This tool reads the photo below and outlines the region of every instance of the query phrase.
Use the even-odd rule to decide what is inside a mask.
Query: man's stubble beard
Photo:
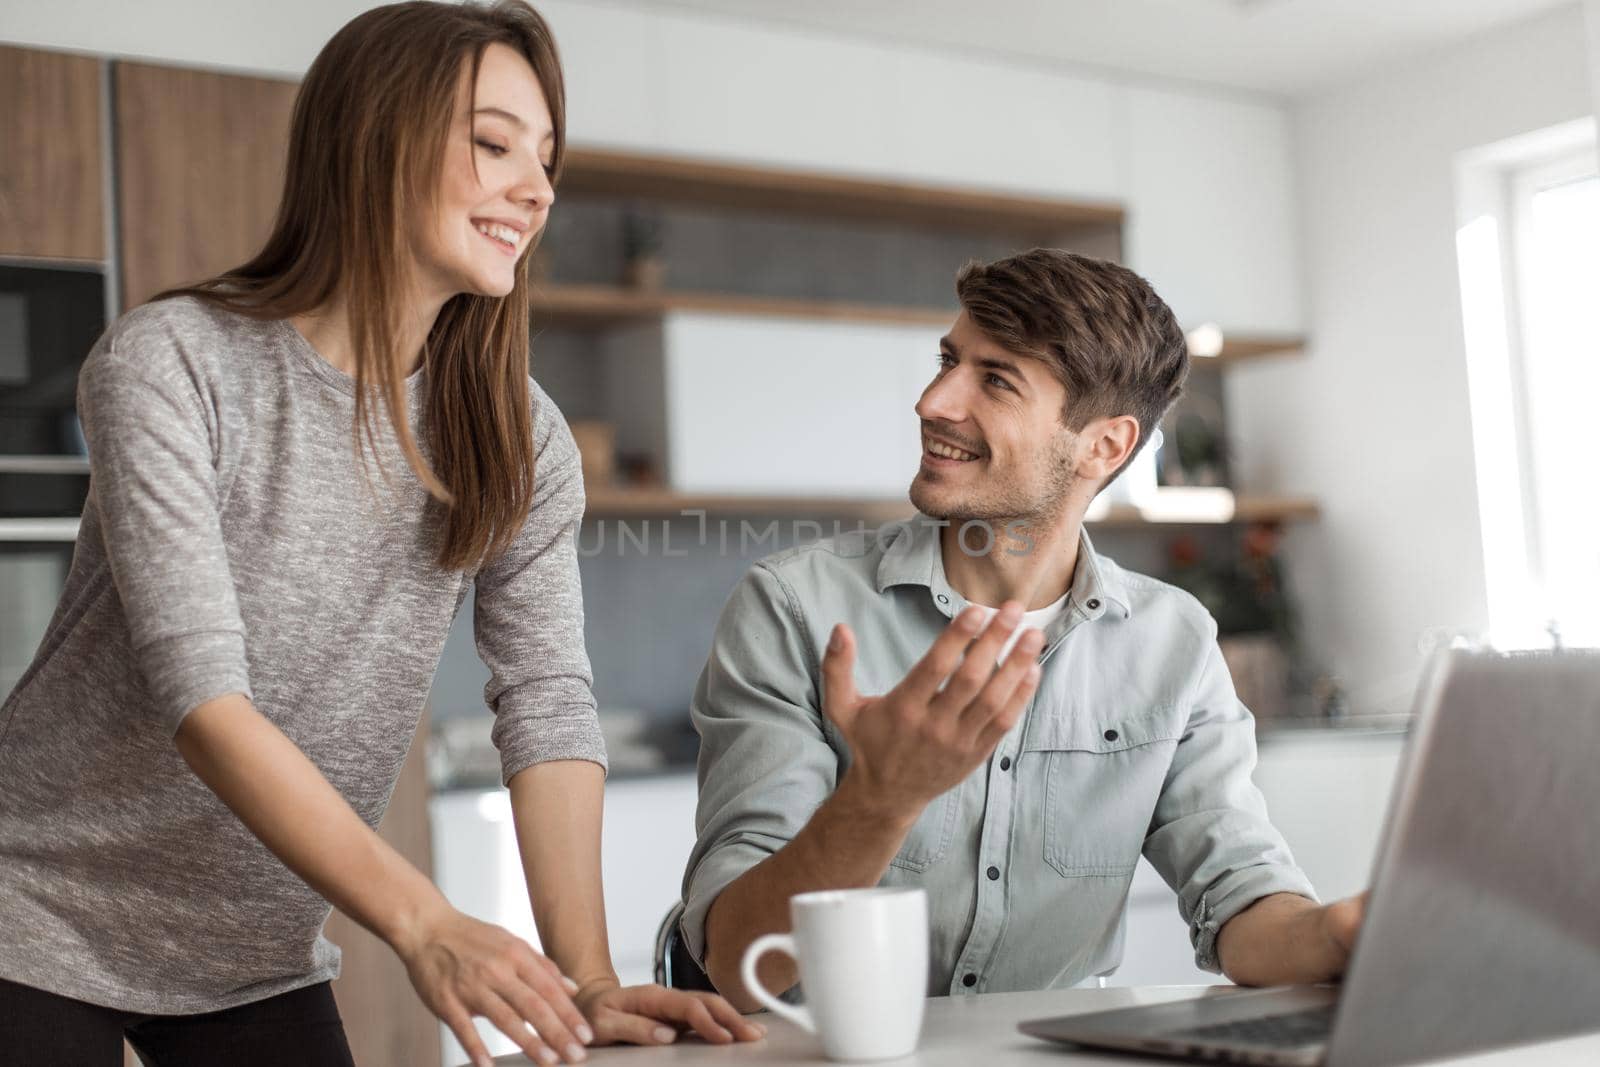
[[[1009,524],[1020,523],[1037,529],[1053,524],[1066,505],[1068,493],[1078,480],[1072,469],[1072,451],[1075,435],[1067,434],[1053,442],[1050,456],[1044,460],[1041,484],[1031,493],[1013,477],[1000,482],[984,482],[957,499],[941,500],[937,483],[927,482],[920,470],[911,483],[909,493],[911,503],[923,514],[958,525],[971,521],[988,522],[997,533]]]

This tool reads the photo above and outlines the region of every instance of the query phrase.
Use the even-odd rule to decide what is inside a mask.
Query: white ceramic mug
[[[789,900],[793,934],[769,934],[755,940],[745,952],[740,970],[744,986],[763,1006],[820,1037],[826,1057],[836,1060],[878,1060],[908,1055],[915,1050],[920,1033],[928,978],[928,917],[925,891],[915,888],[872,888],[800,893]],[[806,1004],[801,1008],[783,1002],[760,985],[756,973],[758,960],[769,951],[781,951],[797,961]]]

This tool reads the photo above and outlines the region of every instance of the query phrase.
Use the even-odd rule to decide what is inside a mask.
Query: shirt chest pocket
[[[1075,712],[1032,723],[1022,748],[1043,777],[1042,812],[1038,813],[1045,862],[1062,877],[1125,876],[1136,866],[1183,724],[1177,708],[1158,707],[1136,711]]]
[[[961,809],[961,786],[959,785],[929,802],[907,835],[890,865],[895,868],[919,874],[926,871],[943,858],[951,847]],[[824,720],[825,735],[840,759],[838,777],[842,780],[850,761],[847,743],[832,722]]]
[[[954,833],[956,820],[959,810],[959,786],[932,801],[924,810],[891,863],[895,867],[918,873],[923,872],[944,857],[950,846]]]

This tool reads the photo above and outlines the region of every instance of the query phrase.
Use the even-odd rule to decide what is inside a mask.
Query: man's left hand
[[[1346,964],[1353,949],[1362,924],[1370,891],[1364,891],[1359,895],[1331,903],[1321,908],[1322,931],[1335,950],[1342,954]]]
[[[681,1032],[692,1032],[714,1045],[764,1038],[766,1028],[741,1016],[724,998],[713,993],[670,989],[656,984],[624,987],[610,981],[588,983],[573,996],[574,1002],[590,1023],[595,1033],[594,1044],[628,1043],[639,1045],[660,1045],[674,1042]]]
[[[1260,899],[1225,923],[1217,938],[1218,959],[1227,978],[1241,985],[1260,986],[1321,983],[1340,979],[1346,970],[1363,921],[1368,895],[1364,893],[1323,906],[1297,894],[1279,893]]]

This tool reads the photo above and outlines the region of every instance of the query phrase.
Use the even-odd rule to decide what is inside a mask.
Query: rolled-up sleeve
[[[691,706],[691,717],[701,739],[696,843],[684,877],[682,932],[689,951],[703,967],[706,949],[705,922],[714,900],[729,884],[791,841],[835,787],[839,760],[825,733],[816,678],[817,658],[797,602],[780,578],[765,565],[757,565],[743,578],[730,597],[717,626],[709,659],[700,677]]]
[[[1216,937],[1224,924],[1255,901],[1274,893],[1294,893],[1316,900],[1311,883],[1295,863],[1283,837],[1269,821],[1263,797],[1251,778],[1256,760],[1253,717],[1238,698],[1213,632],[1207,637],[1205,657],[1191,698],[1188,721],[1165,779],[1143,853],[1178,895],[1179,911],[1190,928],[1197,966],[1214,973],[1221,970],[1216,953]]]
[[[218,480],[206,381],[179,338],[145,329],[126,348],[114,343],[94,353],[80,371],[77,399],[91,464],[90,495],[136,659],[152,702],[169,736],[175,734],[188,712],[204,702],[233,692],[251,696],[245,633],[221,525]]]
[[[491,672],[484,697],[495,718],[491,736],[500,756],[504,784],[529,765],[554,760],[579,759],[607,765],[592,689],[592,672],[584,641],[584,618],[576,540],[585,505],[580,458],[570,429],[552,401],[534,385],[534,410],[536,434],[535,497],[528,520],[507,550],[481,567],[475,579],[474,630],[479,656]]]

